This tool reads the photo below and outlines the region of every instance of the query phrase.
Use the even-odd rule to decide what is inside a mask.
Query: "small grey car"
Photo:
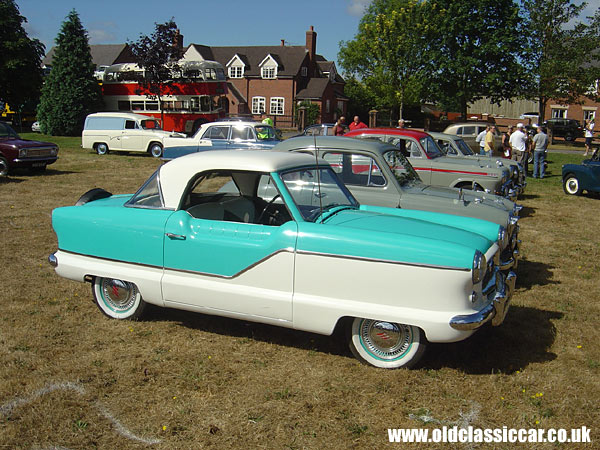
[[[513,180],[513,187],[516,191],[517,195],[523,193],[527,184],[524,168],[516,161],[500,157],[480,155],[472,150],[460,136],[445,133],[433,132],[428,132],[434,139],[446,156],[457,158],[469,158],[478,160],[481,163],[490,164],[494,164],[500,167],[504,166],[508,167],[511,172],[511,176]]]

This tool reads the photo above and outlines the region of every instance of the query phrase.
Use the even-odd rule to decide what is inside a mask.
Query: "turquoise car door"
[[[228,312],[236,316],[255,316],[281,321],[291,321],[295,254],[297,234],[297,222],[290,220],[282,224],[265,225],[267,215],[263,213],[269,201],[265,200],[258,207],[247,197],[232,192],[231,183],[227,189],[211,193],[211,201],[205,201],[175,212],[166,223],[164,245],[164,274],[162,284],[165,303],[186,304],[197,308]],[[278,195],[270,200],[283,206]]]

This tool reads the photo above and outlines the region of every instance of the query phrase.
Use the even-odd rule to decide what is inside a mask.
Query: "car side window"
[[[236,126],[232,127],[231,140],[254,140],[254,135],[251,127],[247,126]]]
[[[229,222],[240,222],[244,223],[277,226],[291,220],[291,216],[280,196],[269,174],[256,172],[230,171],[209,171],[198,175],[185,192],[180,209],[187,211],[193,217],[198,219]]]
[[[463,127],[458,127],[456,131],[456,134],[459,135],[463,135]]]
[[[359,186],[383,186],[387,183],[379,167],[374,159],[369,156],[360,154],[340,153],[329,152],[322,156],[331,166],[345,184]]]
[[[437,140],[437,142],[439,146],[445,154],[452,155],[457,155],[457,152],[455,148],[451,146],[450,142],[442,140]]]
[[[214,126],[208,128],[202,137],[204,139],[214,139],[219,140],[219,139],[223,140],[228,138],[229,130],[230,126]]]
[[[477,128],[474,126],[464,126],[461,134],[464,135],[468,136],[473,135],[477,135],[478,133]]]
[[[125,129],[137,129],[136,122],[132,120],[126,120],[125,123]]]

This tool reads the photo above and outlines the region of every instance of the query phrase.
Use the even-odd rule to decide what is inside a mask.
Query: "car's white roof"
[[[233,170],[269,173],[301,166],[316,165],[315,155],[300,153],[280,152],[269,150],[214,150],[190,154],[172,160],[162,166],[159,170],[160,183],[166,208],[176,208],[187,185],[191,178],[197,174],[209,170]],[[329,166],[326,161],[319,159],[319,164]]]
[[[111,117],[131,119],[144,120],[155,120],[155,118],[144,115],[134,113],[122,112],[99,112],[97,113],[90,114],[86,117]]]

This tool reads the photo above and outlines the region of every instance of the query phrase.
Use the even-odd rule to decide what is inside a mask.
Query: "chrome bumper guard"
[[[516,280],[516,276],[515,272],[511,271],[506,275],[497,270],[489,285],[497,287],[492,302],[481,310],[475,313],[467,315],[460,315],[453,317],[448,324],[454,329],[464,331],[472,331],[476,330],[491,320],[492,326],[499,326],[504,320],[510,304],[510,300],[514,291]]]
[[[57,267],[58,263],[58,260],[55,253],[53,253],[48,256],[48,263],[53,267]]]

